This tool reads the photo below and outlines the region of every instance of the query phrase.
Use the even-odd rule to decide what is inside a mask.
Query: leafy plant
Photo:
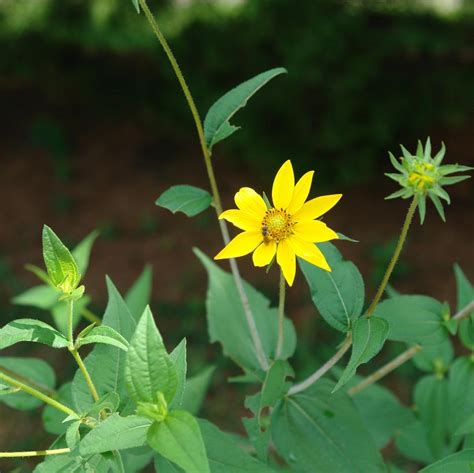
[[[400,457],[418,462],[426,472],[468,471],[474,460],[474,359],[472,353],[474,306],[474,289],[458,265],[454,267],[458,288],[458,306],[453,316],[448,305],[425,295],[391,294],[383,299],[417,208],[424,222],[426,197],[440,194],[447,175],[439,154],[432,159],[430,141],[414,155],[404,153],[404,161],[390,160],[403,176],[395,178],[402,187],[401,197],[412,198],[396,247],[377,292],[367,305],[363,277],[353,262],[347,261],[331,241],[348,240],[318,219],[340,200],[340,193],[307,200],[314,172],[309,171],[295,184],[292,163],[287,160],[276,174],[271,200],[246,186],[236,193],[236,209],[223,211],[211,154],[213,146],[237,131],[229,121],[265,83],[285,71],[281,67],[257,75],[218,99],[202,123],[194,100],[173,54],[145,0],[137,0],[133,6],[144,13],[168,57],[181,86],[195,122],[210,183],[210,192],[181,184],[165,191],[156,202],[159,206],[193,216],[214,206],[225,246],[214,259],[230,259],[230,274],[222,269],[200,249],[193,250],[209,276],[206,310],[210,342],[220,342],[225,355],[234,361],[243,373],[232,381],[252,386],[244,404],[252,415],[243,419],[246,438],[225,433],[208,421],[197,417],[214,368],[208,367],[194,377],[188,377],[187,343],[185,339],[169,352],[149,306],[151,291],[151,269],[146,269],[124,298],[107,277],[108,303],[102,318],[88,311],[86,289],[81,283],[96,234],[91,234],[71,252],[49,226],[43,227],[43,256],[46,270],[29,267],[45,283],[17,297],[14,302],[49,310],[57,327],[33,318],[16,319],[0,329],[0,350],[27,341],[70,353],[78,367],[72,379],[57,388],[54,372],[46,362],[31,358],[0,357],[0,400],[16,409],[34,409],[44,404],[43,419],[45,430],[56,435],[56,440],[45,450],[0,452],[0,458],[43,457],[35,472],[139,472],[152,463],[157,472],[218,473],[267,472],[381,473],[398,468],[386,463],[380,450],[393,439]],[[287,285],[292,287],[298,264],[308,284],[309,294],[324,321],[343,336],[335,354],[303,381],[291,365],[297,342],[296,329],[284,310]],[[235,258],[252,254],[254,265],[271,271],[274,261],[280,269],[279,304],[275,309],[266,297],[242,279]],[[424,374],[417,382],[412,395],[416,409],[405,408],[389,390],[375,383],[411,358]],[[365,378],[356,373],[361,365],[370,363],[388,342],[405,343],[406,350]],[[455,357],[450,341],[457,336],[468,352]],[[244,231],[230,241],[226,220]],[[345,367],[336,366],[350,349],[352,353]],[[78,329],[82,316],[92,322]],[[93,346],[85,358],[83,346]],[[465,166],[450,169],[468,171]]]

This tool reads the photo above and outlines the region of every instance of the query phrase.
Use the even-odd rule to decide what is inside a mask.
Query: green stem
[[[60,449],[42,450],[34,451],[30,451],[8,452],[0,452],[0,458],[21,458],[28,457],[47,456],[63,454],[69,453],[71,450],[68,448],[64,448]]]
[[[97,325],[101,325],[102,321],[100,318],[88,309],[87,308],[83,308],[85,309],[82,309],[81,314],[85,319],[96,324]]]
[[[39,391],[32,387],[25,384],[20,381],[13,378],[2,372],[0,372],[0,380],[5,382],[12,386],[16,387],[36,398],[58,410],[66,414],[75,416],[80,417],[77,413],[68,407],[54,399]]]
[[[54,390],[44,385],[40,384],[33,380],[17,373],[2,366],[0,366],[0,373],[3,373],[23,383],[32,387],[37,390],[42,391],[46,393],[50,396],[55,397],[57,396],[57,392]]]
[[[139,0],[139,3],[152,29],[165,52],[184,94],[195,123],[213,197],[213,203],[218,217],[223,210],[220,196],[211,159],[211,154],[206,142],[203,125],[193,97],[176,59],[167,41],[147,4],[146,0]],[[236,261],[230,258],[230,266],[243,308],[253,343],[256,355],[260,365],[263,370],[268,370],[269,364],[263,348],[262,342],[257,329],[255,321]],[[223,239],[225,244],[230,243],[230,238],[227,226],[224,220],[218,220]]]
[[[372,315],[384,292],[388,283],[394,268],[398,260],[407,237],[408,231],[418,204],[417,196],[415,196],[412,201],[406,215],[398,241],[396,248],[387,268],[381,283],[374,298],[366,312],[366,316],[369,317]]]
[[[99,400],[99,396],[95,386],[89,373],[79,353],[76,348],[70,348],[70,352],[76,361],[84,377],[95,402]]]
[[[68,336],[69,346],[72,347],[74,346],[73,325],[73,316],[74,302],[71,298],[67,301],[68,327]]]
[[[284,340],[284,314],[285,300],[286,284],[284,276],[282,271],[280,271],[279,296],[278,324],[278,333],[276,353],[276,359],[280,358],[283,346]]]

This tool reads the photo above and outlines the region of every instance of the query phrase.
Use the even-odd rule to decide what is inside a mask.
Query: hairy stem
[[[372,315],[384,292],[388,283],[394,268],[398,260],[407,237],[408,231],[418,204],[417,196],[415,196],[412,201],[406,215],[398,241],[397,245],[385,273],[381,283],[374,298],[366,312],[366,316],[369,317]]]
[[[99,396],[95,386],[89,373],[79,353],[76,348],[71,348],[69,350],[76,361],[85,379],[94,401],[99,401]]]
[[[305,390],[315,383],[319,379],[325,374],[341,359],[351,346],[352,342],[352,336],[349,332],[344,342],[335,354],[322,366],[310,376],[305,380],[300,383],[294,385],[289,391],[289,395],[293,395]]]
[[[284,316],[285,300],[286,284],[284,276],[282,271],[280,271],[279,296],[278,321],[278,334],[276,352],[276,359],[280,358],[283,347],[284,339]]]
[[[373,384],[415,356],[423,347],[419,345],[414,345],[414,346],[406,350],[391,361],[377,370],[355,386],[348,390],[348,394],[352,396],[358,393],[367,387]],[[469,316],[474,310],[474,301],[472,301],[452,317],[453,319],[459,321]]]
[[[0,371],[0,380],[5,382],[10,385],[17,388],[51,406],[64,413],[68,415],[73,415],[79,417],[77,413],[70,408],[60,402],[24,383]]]
[[[146,0],[139,0],[139,3],[153,31],[164,50],[184,94],[189,108],[193,117],[198,135],[213,197],[214,205],[217,215],[221,214],[223,209],[212,163],[210,151],[206,143],[203,125],[193,97],[178,63],[167,41],[147,4]],[[230,266],[239,295],[245,315],[258,361],[263,370],[268,370],[269,365],[268,360],[263,349],[262,343],[255,324],[255,319],[253,315],[237,264],[234,259],[230,259]],[[230,237],[225,221],[219,219],[219,225],[225,245],[229,243]]]
[[[19,458],[30,457],[47,456],[65,454],[70,452],[70,448],[62,448],[60,449],[42,450],[34,451],[30,451],[8,452],[0,452],[0,458]]]

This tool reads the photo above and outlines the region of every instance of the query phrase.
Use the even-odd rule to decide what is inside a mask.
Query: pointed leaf
[[[173,213],[180,211],[189,217],[195,216],[205,210],[211,205],[212,197],[207,191],[190,185],[179,185],[171,187],[167,190],[156,200],[155,204],[169,210]]]
[[[170,354],[170,357],[174,364],[177,376],[177,383],[176,392],[174,397],[170,405],[170,408],[175,409],[181,407],[183,400],[186,384],[187,362],[186,355],[186,351],[187,343],[185,337],[178,345]]]
[[[133,317],[138,321],[143,313],[147,305],[149,305],[151,301],[152,283],[152,268],[150,265],[146,265],[143,271],[126,294],[125,301]]]
[[[122,350],[127,351],[128,349],[128,343],[126,339],[113,329],[109,327],[102,324],[101,326],[95,327],[90,331],[83,337],[78,337],[76,344],[79,347],[88,344],[92,344],[97,343],[109,345],[114,346]]]
[[[72,255],[78,267],[79,272],[83,277],[87,270],[89,264],[89,260],[92,247],[99,234],[99,230],[94,230],[81,241],[72,251]]]

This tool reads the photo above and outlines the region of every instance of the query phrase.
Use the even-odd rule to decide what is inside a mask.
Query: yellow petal
[[[320,221],[312,221],[306,221],[295,224],[294,229],[295,234],[302,239],[309,242],[324,242],[329,241],[334,239],[338,239],[338,235],[324,223]]]
[[[312,264],[321,268],[327,271],[332,271],[325,257],[321,251],[317,246],[312,243],[305,241],[298,237],[293,234],[288,240],[292,248],[296,254],[298,256]]]
[[[291,287],[294,281],[296,270],[296,260],[295,253],[293,249],[290,245],[287,240],[283,240],[278,244],[277,255],[277,261],[289,286]]]
[[[275,242],[272,240],[268,242],[264,241],[261,245],[257,247],[253,254],[253,262],[255,266],[260,267],[267,266],[272,260],[275,255],[277,246]]]
[[[235,202],[237,206],[240,210],[244,211],[261,220],[264,216],[267,209],[267,207],[262,197],[254,190],[248,187],[243,187],[236,193],[235,198]]]
[[[329,195],[318,197],[306,202],[299,211],[298,211],[293,215],[293,219],[297,222],[313,220],[319,217],[328,211],[335,206],[342,196],[342,194],[335,194],[333,195]]]
[[[231,223],[235,226],[243,230],[252,231],[260,231],[262,224],[262,220],[255,217],[254,215],[241,210],[235,209],[231,209],[226,211],[219,215],[219,219],[224,219]]]
[[[294,174],[291,162],[288,159],[281,167],[277,173],[274,180],[272,190],[272,198],[275,209],[286,209],[290,203],[294,192]]]
[[[262,242],[263,238],[260,232],[242,232],[233,239],[219,254],[214,257],[215,260],[220,259],[233,258],[243,256],[251,252]]]
[[[300,210],[307,198],[309,194],[313,178],[314,171],[309,171],[302,176],[296,184],[295,187],[292,199],[287,209],[290,214],[293,214]]]

